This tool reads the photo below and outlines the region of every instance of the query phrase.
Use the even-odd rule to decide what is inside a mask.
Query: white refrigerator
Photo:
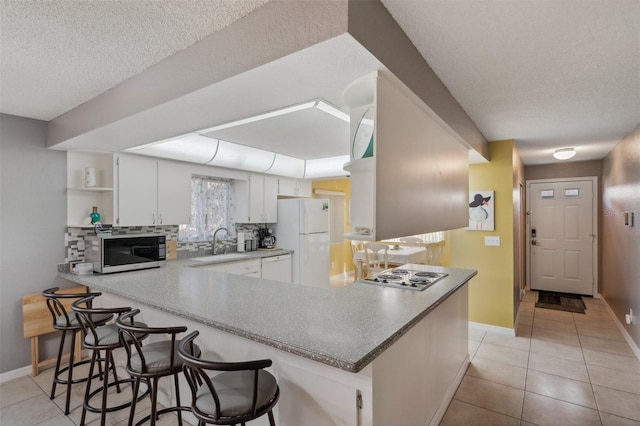
[[[329,247],[329,201],[324,199],[283,199],[278,201],[278,220],[275,230],[276,241],[279,248],[293,250],[292,259],[292,283],[330,288]]]

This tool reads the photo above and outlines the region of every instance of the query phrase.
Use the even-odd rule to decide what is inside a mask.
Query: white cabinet
[[[277,179],[269,176],[263,176],[263,222],[268,223],[273,223],[277,222],[277,199],[278,183]]]
[[[250,174],[247,181],[237,179],[234,183],[236,223],[273,223],[277,222],[277,202],[278,182],[277,178],[262,175]]]
[[[312,185],[310,181],[305,181],[292,179],[278,178],[278,196],[297,197],[312,197]]]
[[[190,223],[191,209],[191,197],[192,193],[191,180],[192,175],[189,166],[183,164],[163,161],[158,161],[158,215],[160,224],[168,224],[173,225]]]
[[[175,163],[161,161],[150,158],[127,155],[119,155],[116,165],[117,169],[117,208],[116,225],[123,226],[156,225],[189,223],[191,202],[191,176],[188,167]]]
[[[158,224],[157,211],[157,161],[150,158],[120,155],[116,163],[118,180],[117,191],[117,211],[116,224],[120,226],[153,225]]]
[[[271,280],[286,282],[291,283],[292,281],[292,267],[291,254],[283,255],[262,258],[262,269],[261,278]]]
[[[92,207],[96,207],[101,216],[100,223],[110,224],[114,222],[113,195],[113,155],[109,153],[89,153],[68,151],[67,156],[67,225],[79,227],[84,226],[91,226],[89,215],[92,211]],[[96,174],[96,187],[85,187],[84,172],[87,167],[94,169]]]
[[[199,267],[199,268],[217,272],[222,272],[230,274],[251,276],[259,279],[261,275],[261,264],[260,259],[249,259],[241,261],[207,265]]]

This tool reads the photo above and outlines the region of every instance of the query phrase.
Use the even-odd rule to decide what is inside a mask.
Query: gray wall
[[[30,365],[30,342],[22,336],[22,295],[38,292],[58,284],[56,276],[56,265],[64,260],[64,236],[66,220],[66,152],[53,151],[46,148],[46,136],[47,124],[41,121],[8,115],[0,114],[0,336],[0,374]],[[47,356],[51,357],[52,338],[43,339]]]
[[[601,160],[594,160],[590,161],[561,162],[543,165],[529,166],[525,166],[525,176],[526,180],[542,179],[565,178],[592,176],[598,176],[599,182],[601,179]]]
[[[605,299],[636,344],[640,347],[640,216],[640,155],[640,124],[636,129],[614,148],[603,161],[603,207],[605,213],[602,218],[601,247],[603,270],[601,285],[601,292]],[[624,226],[624,211],[634,211],[636,215],[635,227]],[[630,308],[634,310],[635,324],[625,325],[624,314],[628,313]]]

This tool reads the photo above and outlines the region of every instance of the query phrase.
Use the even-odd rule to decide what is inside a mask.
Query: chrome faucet
[[[217,229],[216,229],[213,234],[213,239],[212,243],[213,249],[213,255],[216,255],[216,237],[218,232],[223,230],[229,234],[229,232],[226,228],[222,227]],[[223,253],[224,255],[224,250]]]

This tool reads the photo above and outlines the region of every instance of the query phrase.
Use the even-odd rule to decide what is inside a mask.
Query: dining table
[[[394,248],[394,246],[390,246],[387,252],[387,264],[407,264],[409,263],[426,264],[428,257],[428,251],[426,247],[408,246],[399,246],[398,248]],[[366,255],[364,250],[359,250],[354,253],[353,260],[366,262]]]

